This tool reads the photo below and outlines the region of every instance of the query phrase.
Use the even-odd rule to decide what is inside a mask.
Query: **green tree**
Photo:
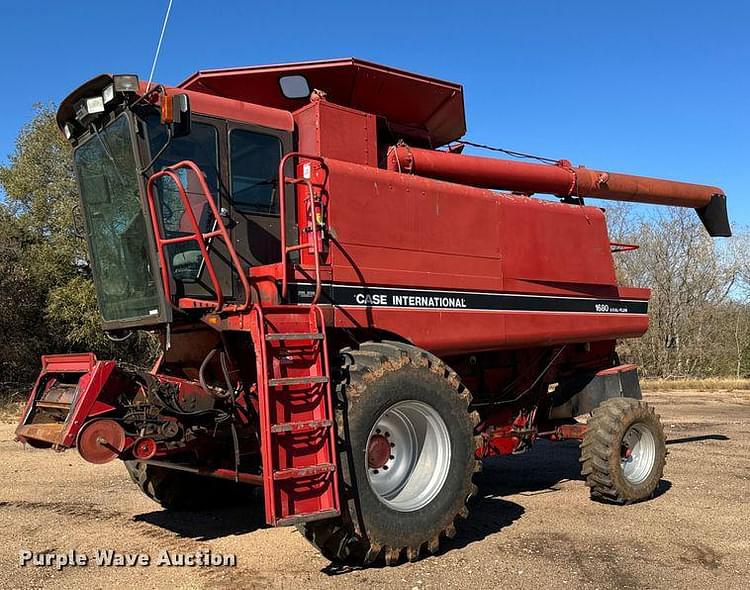
[[[5,201],[0,204],[0,304],[4,312],[0,315],[0,329],[3,335],[0,345],[0,382],[29,381],[39,369],[39,353],[65,352],[90,350],[103,357],[125,358],[131,361],[144,360],[144,351],[149,348],[141,335],[122,344],[115,344],[106,338],[101,328],[85,241],[75,236],[73,220],[79,200],[72,162],[71,148],[56,126],[53,106],[37,105],[32,119],[20,132],[7,166],[0,166],[0,185],[5,194]]]

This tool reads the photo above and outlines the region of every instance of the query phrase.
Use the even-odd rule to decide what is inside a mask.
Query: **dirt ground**
[[[669,440],[667,469],[656,499],[623,508],[591,502],[580,476],[576,443],[540,444],[526,455],[489,460],[482,474],[480,499],[471,519],[456,539],[437,556],[392,568],[349,570],[332,567],[294,530],[264,528],[261,505],[195,515],[166,513],[140,493],[117,462],[103,466],[87,465],[73,450],[63,454],[30,449],[13,442],[13,424],[0,424],[0,588],[211,588],[232,586],[294,588],[502,588],[691,588],[748,588],[750,573],[750,392],[665,391],[645,395],[662,416]],[[92,553],[97,549],[149,554],[154,562],[162,550],[191,553],[201,550],[236,555],[236,567],[160,567],[156,565],[120,567],[19,567],[19,551]]]

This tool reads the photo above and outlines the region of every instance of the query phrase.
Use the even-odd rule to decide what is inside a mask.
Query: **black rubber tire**
[[[659,417],[647,403],[632,398],[612,398],[601,403],[593,412],[588,422],[588,428],[581,445],[582,474],[586,477],[586,485],[590,488],[591,499],[620,504],[627,504],[651,498],[656,490],[662,477],[666,458],[666,448],[664,432]],[[655,443],[655,459],[648,478],[636,485],[626,479],[621,466],[621,448],[623,437],[630,427],[636,423],[645,425],[653,436]]]
[[[250,498],[251,490],[248,486],[229,481],[151,465],[135,461],[126,461],[125,466],[133,482],[137,484],[144,494],[167,510],[186,511],[195,511],[237,504]]]
[[[366,342],[356,350],[346,349],[341,352],[334,380],[336,384],[338,437],[342,516],[325,521],[306,523],[298,527],[305,537],[329,560],[365,566],[383,560],[388,565],[397,565],[404,556],[410,561],[438,552],[441,538],[453,538],[457,521],[468,517],[467,501],[478,492],[472,480],[481,467],[474,454],[479,439],[473,435],[480,415],[469,411],[470,393],[461,383],[457,375],[435,356],[415,347],[397,342]],[[447,426],[451,440],[450,475],[433,500],[421,509],[411,512],[396,511],[380,501],[369,485],[364,460],[367,441],[374,422],[388,407],[402,400],[417,400],[428,404],[438,412]]]

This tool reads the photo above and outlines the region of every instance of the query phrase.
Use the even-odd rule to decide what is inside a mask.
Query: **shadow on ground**
[[[726,441],[731,440],[729,436],[718,434],[710,434],[706,435],[700,435],[667,440],[666,445],[682,444],[686,443],[706,441],[710,440],[721,441]]]
[[[265,520],[263,496],[260,489],[250,489],[246,503],[242,505],[225,506],[220,508],[198,511],[178,511],[158,510],[134,516],[134,521],[147,523],[175,533],[182,537],[203,541],[234,535],[240,535],[266,527]],[[221,505],[220,497],[216,505]]]
[[[578,441],[551,442],[539,440],[530,451],[522,455],[499,457],[486,460],[478,478],[479,494],[474,503],[471,518],[460,527],[457,536],[442,546],[441,553],[467,546],[501,530],[521,517],[525,511],[522,506],[503,497],[517,495],[527,496],[557,492],[562,481],[583,480],[580,470]],[[265,527],[262,492],[253,490],[246,505],[221,508],[199,512],[177,512],[159,510],[135,516],[135,521],[148,523],[185,537],[203,541],[233,535],[245,534]],[[710,434],[669,440],[666,444],[681,444],[711,440],[730,440],[726,435]],[[658,497],[670,489],[672,484],[663,479],[654,496]],[[352,569],[332,566],[323,571],[333,575],[346,572]]]
[[[557,491],[559,483],[570,480],[582,480],[579,458],[579,443],[575,441],[552,442],[540,440],[527,453],[493,458],[485,460],[479,482],[483,493],[493,496],[507,496],[515,494],[532,495]]]
[[[473,503],[470,518],[460,524],[456,537],[443,543],[437,555],[465,547],[500,531],[520,518],[525,510],[520,504],[501,497],[518,494],[525,495],[554,492],[560,482],[573,479],[581,479],[578,441],[569,441],[554,443],[539,441],[530,451],[522,455],[500,457],[484,460],[482,472],[476,477],[480,492]],[[362,568],[333,563],[322,569],[323,573],[330,575],[342,575]],[[381,564],[373,567],[386,567]]]

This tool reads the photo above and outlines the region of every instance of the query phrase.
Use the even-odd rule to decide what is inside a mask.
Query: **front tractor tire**
[[[586,478],[586,484],[590,489],[590,496],[595,500],[620,504],[627,504],[647,499],[653,496],[663,474],[666,456],[665,436],[659,417],[649,405],[639,400],[628,398],[612,398],[603,402],[594,410],[581,446],[582,473]]]
[[[340,356],[337,384],[337,418],[342,491],[342,515],[336,519],[300,525],[301,532],[324,556],[333,561],[365,565],[385,560],[386,565],[397,565],[404,557],[410,561],[438,551],[441,539],[454,537],[456,520],[468,517],[467,501],[478,491],[471,479],[480,466],[475,457],[474,430],[479,421],[478,413],[469,411],[470,395],[455,373],[433,355],[409,345],[390,342],[361,344],[358,350],[345,349]]]

